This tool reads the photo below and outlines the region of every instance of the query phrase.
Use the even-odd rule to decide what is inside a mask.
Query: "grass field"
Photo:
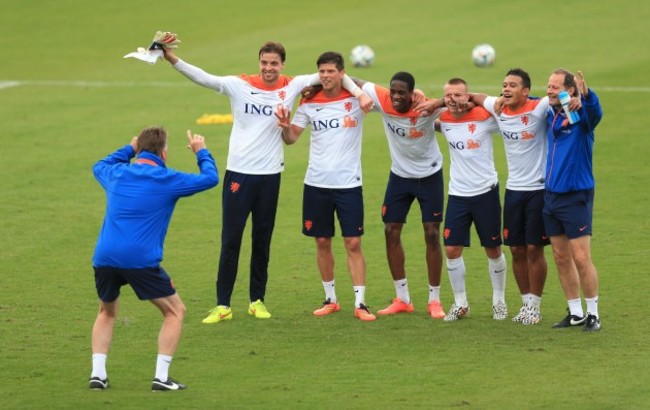
[[[648,409],[649,360],[647,307],[650,225],[645,208],[650,198],[646,109],[650,96],[649,5],[646,1],[606,2],[568,1],[520,2],[502,0],[445,2],[345,1],[172,1],[100,2],[92,0],[28,1],[3,0],[0,18],[4,57],[0,71],[0,193],[0,408],[50,408],[373,409],[488,408]],[[214,285],[219,249],[221,187],[179,202],[169,230],[164,263],[188,308],[183,338],[170,373],[190,386],[178,394],[152,395],[149,390],[155,362],[159,312],[125,289],[107,366],[112,386],[107,392],[89,392],[90,333],[97,306],[90,260],[103,215],[105,196],[90,172],[93,163],[129,140],[147,125],[164,125],[171,134],[169,166],[194,173],[195,159],[185,148],[185,128],[205,135],[223,175],[228,147],[229,126],[194,124],[203,113],[228,113],[229,99],[191,84],[162,61],[153,66],[120,57],[142,45],[159,29],[177,31],[183,42],[177,54],[214,74],[256,73],[258,46],[269,38],[283,42],[288,51],[286,74],[314,73],[316,56],[327,50],[346,52],[362,42],[376,50],[376,64],[368,69],[349,69],[348,74],[385,85],[394,71],[410,70],[425,93],[438,97],[446,80],[457,75],[468,80],[471,90],[497,94],[506,70],[519,65],[531,73],[534,94],[543,95],[549,74],[558,67],[584,71],[587,82],[599,95],[606,115],[596,131],[595,170],[597,181],[592,255],[600,275],[600,310],[604,329],[598,334],[550,329],[552,322],[563,317],[566,306],[548,248],[549,273],[542,308],[545,321],[532,327],[491,320],[491,289],[484,252],[476,245],[465,251],[471,319],[449,324],[430,320],[426,314],[427,292],[422,235],[417,211],[412,214],[404,231],[408,275],[416,312],[407,316],[381,318],[373,323],[361,323],[352,317],[353,296],[340,240],[336,244],[338,295],[343,308],[336,316],[316,319],[310,313],[323,300],[313,241],[300,234],[300,204],[308,151],[308,137],[288,148],[271,259],[267,304],[274,317],[259,322],[246,315],[250,242],[245,240],[233,302],[234,320],[208,327],[199,322],[214,304]],[[380,208],[391,160],[378,114],[364,128],[363,163],[366,214],[364,248],[368,264],[367,302],[376,310],[387,304],[395,293],[386,262]],[[471,65],[471,47],[484,41],[497,48],[496,66],[482,70]],[[506,296],[511,312],[518,308],[520,300],[510,269]],[[506,169],[502,143],[496,140],[495,153],[500,177],[505,181]],[[453,296],[444,270],[442,302],[448,308]],[[446,160],[448,150],[438,137]]]

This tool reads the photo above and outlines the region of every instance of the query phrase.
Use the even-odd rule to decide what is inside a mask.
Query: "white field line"
[[[78,80],[72,81],[60,80],[0,80],[0,90],[19,86],[36,87],[91,87],[95,88],[112,87],[124,87],[128,88],[133,87],[166,88],[184,87],[193,86],[192,82],[166,82],[158,81],[154,82],[140,81],[88,81]],[[591,86],[595,91],[600,92],[644,93],[650,93],[650,87],[629,87],[607,86]],[[487,85],[471,85],[471,89],[489,89],[500,90],[501,86]],[[437,88],[442,89],[444,84],[427,84],[427,89]],[[531,87],[536,91],[545,91],[547,87]]]

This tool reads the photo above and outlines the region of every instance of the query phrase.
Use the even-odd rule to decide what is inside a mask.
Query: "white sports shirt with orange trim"
[[[487,111],[481,107],[475,107],[459,119],[454,118],[449,111],[443,111],[440,118],[441,131],[448,141],[450,156],[450,176],[448,194],[462,197],[476,196],[488,192],[498,181],[498,176],[494,165],[493,144],[493,134],[499,131],[495,118]]]
[[[226,168],[235,172],[258,175],[278,174],[284,170],[284,153],[281,132],[274,114],[277,105],[281,104],[291,109],[301,90],[306,86],[320,83],[318,74],[289,77],[281,74],[275,87],[270,88],[265,85],[259,75],[223,76],[215,76],[179,59],[174,68],[197,84],[214,90],[229,97],[234,121],[230,136],[228,156]]]
[[[375,104],[374,110],[380,111],[383,118],[383,123],[388,142],[392,162],[391,171],[398,176],[405,178],[423,178],[434,174],[442,168],[443,157],[435,137],[434,122],[443,110],[436,110],[431,116],[421,116],[419,112],[410,110],[406,113],[400,113],[394,109],[390,97],[390,89],[368,82],[362,86],[363,91],[372,99]]]
[[[528,100],[521,109],[514,111],[506,106],[498,117],[493,107],[498,97],[487,97],[484,102],[485,109],[497,118],[500,131],[503,138],[508,166],[508,176],[506,188],[511,190],[522,191],[544,190],[546,161],[548,148],[547,131],[547,111],[549,106],[548,97],[536,100]]]
[[[294,115],[292,124],[304,129],[309,128],[311,133],[309,162],[304,183],[311,186],[337,189],[358,187],[362,185],[361,151],[362,126],[365,115],[361,109],[357,99],[344,89],[338,97],[328,98],[321,92],[317,93],[312,99],[302,100]]]

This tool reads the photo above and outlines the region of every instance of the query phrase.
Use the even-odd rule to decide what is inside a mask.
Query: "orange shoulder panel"
[[[280,75],[275,85],[271,86],[267,86],[261,78],[260,74],[252,75],[241,74],[239,77],[250,84],[252,86],[259,89],[269,91],[273,91],[285,87],[291,80],[291,78],[284,75]]]
[[[442,113],[440,117],[440,121],[448,122],[453,123],[459,123],[480,121],[484,121],[490,118],[491,114],[486,110],[482,107],[477,106],[473,108],[462,117],[458,118],[453,117],[451,113],[447,110]]]
[[[508,107],[504,107],[503,112],[504,114],[509,115],[516,115],[525,113],[533,111],[538,104],[539,104],[541,100],[537,99],[533,100],[528,99],[526,102],[520,109],[516,110],[512,110]]]

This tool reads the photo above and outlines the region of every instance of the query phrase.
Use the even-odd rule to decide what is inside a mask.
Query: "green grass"
[[[446,2],[343,1],[207,2],[192,0],[124,3],[74,0],[5,1],[0,16],[4,47],[0,81],[23,81],[21,86],[0,88],[0,176],[0,279],[0,393],[2,408],[314,408],[422,409],[439,408],[647,408],[650,354],[647,342],[647,305],[650,225],[644,208],[650,199],[646,110],[650,87],[647,24],[650,6],[642,0],[621,3],[572,1],[556,2],[472,1]],[[288,148],[272,251],[267,302],[273,318],[259,322],[246,315],[250,230],[246,233],[233,301],[234,321],[207,327],[199,322],[213,304],[221,219],[220,188],[180,201],[170,227],[163,266],[170,272],[188,309],[185,330],[170,373],[191,386],[180,394],[151,395],[149,385],[154,369],[160,314],[125,287],[108,366],[112,387],[103,393],[87,391],[90,368],[90,333],[97,307],[90,260],[103,215],[104,195],[92,176],[91,165],[150,124],[164,125],[171,133],[169,166],[194,172],[195,160],[185,147],[185,128],[204,134],[223,175],[228,147],[229,126],[194,124],[203,113],[228,113],[229,99],[192,85],[162,62],[152,66],[120,57],[146,43],[157,29],[174,29],[183,41],[178,55],[212,73],[223,74],[255,73],[258,46],[269,38],[283,42],[288,50],[287,75],[315,72],[315,59],[322,51],[337,50],[345,54],[356,44],[365,43],[374,48],[378,59],[371,69],[348,69],[350,75],[385,84],[395,71],[410,70],[425,93],[438,97],[447,78],[464,76],[472,90],[496,94],[507,69],[519,65],[531,73],[534,94],[543,95],[549,72],[558,67],[583,70],[588,84],[598,92],[606,115],[596,131],[595,170],[597,181],[592,255],[600,274],[600,300],[603,330],[595,335],[549,329],[552,322],[563,317],[565,304],[549,249],[549,272],[543,304],[544,323],[529,327],[491,320],[491,289],[484,252],[476,245],[465,251],[472,318],[451,325],[428,319],[425,312],[427,294],[422,233],[416,208],[403,232],[410,286],[416,313],[362,324],[351,316],[353,297],[341,239],[335,239],[338,292],[343,311],[335,316],[317,319],[310,315],[323,296],[315,261],[314,243],[300,234],[300,204],[308,151],[308,137]],[[376,310],[388,303],[394,292],[384,253],[383,228],[379,213],[390,164],[385,137],[376,113],[364,125],[363,167],[366,216],[363,244],[368,264],[367,302]],[[484,69],[472,67],[469,54],[475,43],[489,42],[498,50],[496,66]],[[511,311],[518,307],[519,299],[511,271],[506,294]],[[502,143],[495,142],[495,153],[500,177],[505,181],[506,169]],[[445,270],[442,291],[443,304],[449,307],[452,297]],[[438,138],[447,161],[447,148]]]

